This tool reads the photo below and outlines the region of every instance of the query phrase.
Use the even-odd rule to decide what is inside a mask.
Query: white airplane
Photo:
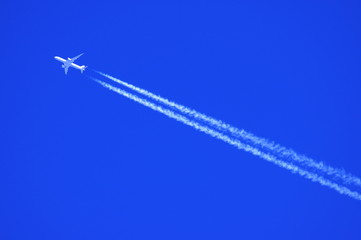
[[[59,61],[63,63],[62,68],[64,68],[65,72],[65,74],[67,74],[69,66],[77,69],[79,69],[82,74],[87,66],[83,65],[84,66],[79,66],[79,65],[72,63],[81,56],[83,55],[83,53],[79,55],[73,58],[68,58],[68,60],[66,60],[60,57],[56,56],[54,58]]]

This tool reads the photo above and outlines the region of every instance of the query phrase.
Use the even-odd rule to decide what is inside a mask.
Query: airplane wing
[[[85,53],[81,53],[83,54],[80,54],[77,56],[70,59],[69,59],[72,63],[77,59]]]
[[[67,74],[69,67],[64,67],[65,74]]]

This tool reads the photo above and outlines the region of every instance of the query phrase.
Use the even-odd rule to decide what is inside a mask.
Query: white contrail
[[[233,139],[217,131],[211,129],[196,122],[190,120],[186,117],[182,115],[176,113],[168,109],[166,109],[147,100],[139,97],[94,78],[92,79],[106,88],[132,100],[160,113],[194,128],[195,129],[229,144],[241,150],[248,152],[265,160],[273,163],[281,167],[289,170],[293,173],[298,174],[314,182],[317,182],[324,186],[326,186],[342,194],[346,195],[357,200],[361,200],[361,196],[358,192],[352,191],[346,187],[330,181],[314,173],[309,172],[298,167],[292,164],[279,160],[273,156],[265,153],[251,146],[241,143],[238,139]]]
[[[220,130],[230,132],[234,136],[242,139],[252,144],[258,145],[283,159],[295,161],[307,167],[311,167],[342,181],[347,184],[353,184],[361,187],[361,179],[357,177],[347,173],[343,170],[331,167],[322,162],[318,162],[308,157],[297,153],[291,149],[288,149],[280,145],[274,143],[266,139],[258,137],[251,133],[247,132],[243,129],[239,129],[221,121],[184,106],[152,93],[148,91],[123,81],[104,73],[97,71],[96,72],[117,83],[129,88],[139,93],[157,101],[192,117],[210,124]]]

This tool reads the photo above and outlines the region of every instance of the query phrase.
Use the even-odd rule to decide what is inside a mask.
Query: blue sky
[[[1,160],[1,239],[247,239],[360,239],[361,207],[360,202],[342,195],[225,144],[107,90],[84,76],[96,76],[92,69],[104,72],[293,149],[298,152],[361,176],[361,164],[359,154],[361,112],[360,3],[356,1],[257,1],[248,2],[222,1],[69,1],[54,2],[3,1],[0,5],[2,86],[0,90]],[[83,75],[72,68],[66,77],[59,62],[54,61],[53,56],[72,57],[85,53],[76,63],[90,66]]]

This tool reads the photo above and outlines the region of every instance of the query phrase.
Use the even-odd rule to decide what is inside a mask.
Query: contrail
[[[241,150],[243,150],[261,158],[287,170],[311,180],[311,181],[320,183],[321,185],[326,186],[340,193],[348,196],[357,200],[361,200],[361,196],[358,192],[352,191],[348,188],[338,184],[330,181],[314,173],[309,172],[298,167],[294,165],[280,160],[269,154],[267,154],[249,145],[241,143],[239,140],[231,138],[217,131],[211,129],[205,126],[193,121],[182,115],[176,113],[168,109],[166,109],[147,100],[134,95],[94,78],[91,78],[95,81],[104,87],[125,97],[143,105],[153,110],[163,114],[172,119],[174,119],[184,124],[192,127],[197,130],[213,137],[231,145]]]
[[[219,130],[231,133],[235,137],[240,138],[249,143],[259,146],[283,159],[294,161],[299,163],[307,167],[313,168],[330,176],[341,181],[346,184],[353,184],[361,187],[361,179],[345,172],[344,170],[331,167],[322,162],[318,162],[308,157],[297,153],[291,149],[288,149],[278,144],[276,144],[266,139],[258,137],[251,133],[247,132],[243,129],[239,129],[221,121],[201,113],[197,111],[182,105],[169,100],[160,96],[138,87],[101,72],[95,71],[101,75],[113,81],[141,94],[161,103],[179,111],[189,116],[207,123],[213,126]]]

